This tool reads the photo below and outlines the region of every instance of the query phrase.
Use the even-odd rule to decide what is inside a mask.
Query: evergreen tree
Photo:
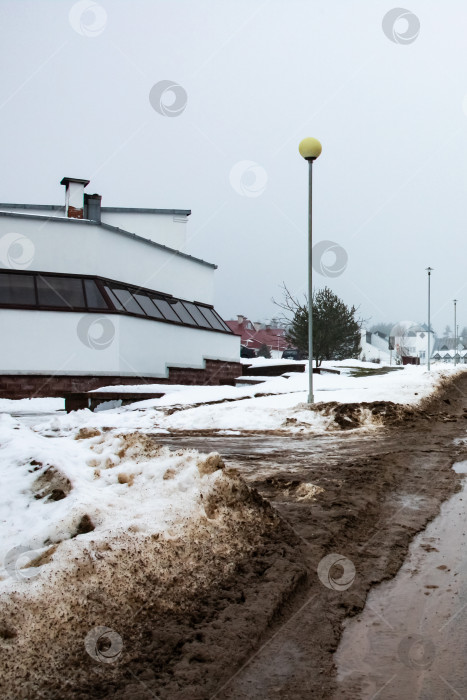
[[[271,359],[271,354],[269,346],[266,344],[262,344],[259,349],[257,353],[257,357],[262,357],[267,359]]]
[[[326,287],[313,293],[313,357],[316,361],[316,365],[320,367],[322,360],[339,360],[348,358],[357,357],[360,351],[360,330],[362,322],[356,318],[357,310],[355,306],[348,307],[330,288]],[[285,300],[280,306],[293,314],[286,338],[295,347],[305,353],[308,353],[308,307],[307,300],[301,303],[291,295],[285,286]]]

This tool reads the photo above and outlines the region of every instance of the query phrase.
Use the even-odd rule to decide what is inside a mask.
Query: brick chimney
[[[60,184],[66,186],[65,199],[65,216],[70,218],[83,219],[84,217],[84,188],[89,184],[89,180],[64,177]]]

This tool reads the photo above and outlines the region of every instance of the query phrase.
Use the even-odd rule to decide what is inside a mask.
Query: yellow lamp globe
[[[302,157],[307,160],[314,160],[318,158],[322,151],[322,147],[320,142],[316,139],[312,137],[307,137],[302,140],[299,145],[299,152]]]

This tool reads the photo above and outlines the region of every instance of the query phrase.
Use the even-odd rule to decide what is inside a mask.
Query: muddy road
[[[467,697],[467,668],[465,664],[467,619],[467,562],[466,558],[467,524],[467,480],[463,479],[463,489],[443,504],[440,513],[414,540],[403,565],[395,578],[372,589],[362,613],[348,621],[335,658],[337,664],[340,697],[377,698],[387,700],[405,697],[430,699]],[[467,461],[454,464],[456,471],[467,475]]]
[[[290,525],[302,544],[308,576],[270,621],[239,667],[231,670],[230,677],[222,673],[211,686],[216,689],[204,697],[241,699],[344,698],[376,697],[406,698],[404,682],[393,686],[392,694],[384,695],[383,686],[391,677],[388,673],[411,672],[413,682],[410,697],[452,697],[430,691],[430,684],[421,684],[413,674],[426,671],[426,667],[404,666],[397,649],[409,645],[410,625],[397,629],[393,635],[391,665],[373,653],[365,663],[351,655],[336,656],[348,665],[338,676],[335,657],[346,619],[362,612],[370,589],[377,583],[394,577],[406,558],[410,542],[439,512],[441,504],[460,489],[461,479],[452,468],[453,463],[467,458],[467,449],[461,440],[467,433],[467,377],[460,376],[419,411],[377,431],[349,431],[311,437],[271,435],[244,435],[180,434],[164,437],[161,442],[174,446],[193,447],[205,452],[215,450],[273,505]],[[378,648],[376,623],[370,638],[348,627],[345,648]],[[402,586],[397,595],[399,617],[405,617],[413,601]],[[426,589],[419,583],[417,595],[427,599]],[[456,568],[454,559],[437,565]],[[387,665],[379,674],[371,670],[382,663]],[[413,635],[421,634],[414,618]],[[423,615],[430,617],[430,609],[423,606]],[[463,656],[458,653],[456,659],[463,665]],[[451,517],[448,528],[458,521]],[[376,676],[368,685],[368,676]]]

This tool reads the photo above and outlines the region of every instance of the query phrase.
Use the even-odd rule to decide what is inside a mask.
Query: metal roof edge
[[[176,209],[133,207],[109,207],[105,206],[100,209],[104,212],[127,213],[156,213],[170,215],[181,215],[190,216],[192,212],[190,209]],[[65,206],[63,205],[26,204],[10,203],[0,203],[0,209],[5,208],[32,209],[59,211],[60,210],[65,211]]]
[[[165,209],[155,208],[133,207],[112,207],[104,206],[100,208],[102,212],[129,213],[155,213],[171,215],[184,215],[189,216],[192,212],[188,209]]]
[[[0,216],[17,218],[32,219],[42,220],[54,222],[62,222],[77,224],[84,224],[99,225],[99,223],[95,221],[87,219],[79,219],[63,216],[64,217],[56,216],[50,216],[39,214],[31,214],[14,212],[0,211]]]
[[[5,203],[0,203],[0,209],[4,207],[7,208],[19,208],[28,209],[51,210],[60,210],[65,211],[65,205],[51,205],[37,204],[39,205],[31,204]]]

